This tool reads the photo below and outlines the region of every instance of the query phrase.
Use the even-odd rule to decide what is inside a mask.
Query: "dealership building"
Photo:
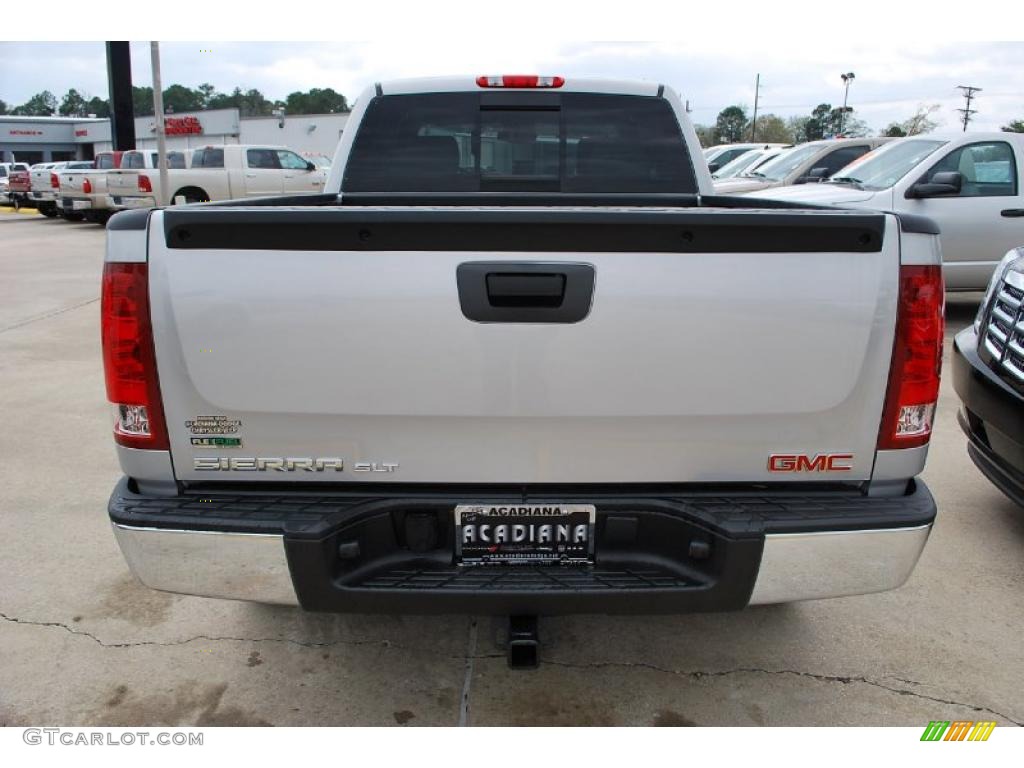
[[[286,146],[307,156],[322,155],[332,158],[348,117],[348,113],[289,116],[285,114],[268,117],[241,117],[237,108],[165,115],[168,149],[182,149],[221,144],[265,144]],[[0,115],[0,158],[5,162],[19,161],[32,164],[40,162],[92,159],[96,153],[112,149],[111,121],[105,118],[35,117]],[[135,118],[136,148],[156,148],[155,118],[151,117]]]

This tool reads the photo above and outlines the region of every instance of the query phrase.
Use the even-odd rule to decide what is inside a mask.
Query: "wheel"
[[[64,218],[69,221],[79,222],[84,220],[85,215],[81,213],[72,211],[66,211],[62,214]]]
[[[171,199],[171,204],[174,205],[178,204],[177,197],[184,197],[185,204],[205,202],[209,202],[210,198],[204,190],[197,188],[184,188],[176,192]]]
[[[47,202],[38,203],[38,208],[41,214],[49,218],[57,217],[58,213],[55,205]]]

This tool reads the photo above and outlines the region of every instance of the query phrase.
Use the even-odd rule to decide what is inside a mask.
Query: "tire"
[[[55,204],[44,202],[37,205],[41,214],[49,218],[57,217],[58,213]]]
[[[63,215],[64,219],[69,221],[78,222],[85,220],[85,215],[81,213],[70,211],[65,211]]]
[[[171,198],[170,204],[175,206],[177,197],[181,196],[185,198],[185,204],[204,202],[210,202],[208,194],[202,189],[193,187],[189,187],[178,190]]]

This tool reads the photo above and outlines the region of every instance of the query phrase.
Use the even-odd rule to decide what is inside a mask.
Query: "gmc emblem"
[[[831,472],[838,471],[843,472],[852,470],[853,454],[836,453],[834,454],[819,454],[812,457],[802,454],[771,454],[768,463],[768,471],[773,472],[785,472],[789,473],[802,472]]]

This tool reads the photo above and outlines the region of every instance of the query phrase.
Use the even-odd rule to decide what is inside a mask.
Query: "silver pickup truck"
[[[919,474],[924,466],[938,391],[943,335],[943,289],[936,227],[923,217],[718,197],[679,96],[657,85],[518,75],[379,83],[361,96],[339,145],[325,193],[122,212],[109,221],[102,296],[103,353],[118,456],[124,473],[108,504],[115,535],[135,575],[152,588],[190,594],[300,605],[309,610],[365,612],[473,612],[514,615],[714,610],[893,589],[907,580],[925,544],[937,510]]]

